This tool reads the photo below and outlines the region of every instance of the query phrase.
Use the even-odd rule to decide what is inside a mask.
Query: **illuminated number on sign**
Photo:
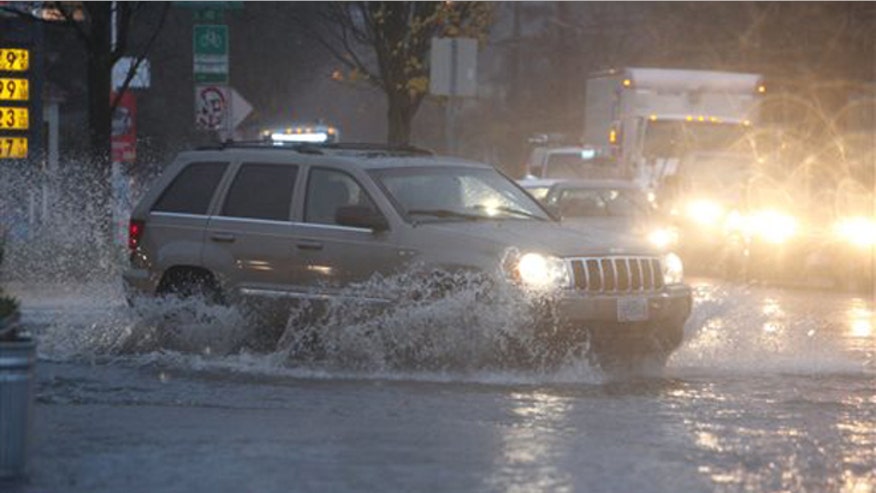
[[[25,71],[29,69],[28,49],[6,48],[0,48],[0,70],[5,71]]]
[[[8,107],[4,108],[0,107],[0,129],[28,130],[28,108],[12,108]]]
[[[25,137],[14,137],[10,138],[4,137],[0,137],[0,158],[26,158],[28,153],[28,139]]]
[[[29,98],[29,83],[27,79],[21,78],[0,78],[0,100],[13,101],[27,101]]]

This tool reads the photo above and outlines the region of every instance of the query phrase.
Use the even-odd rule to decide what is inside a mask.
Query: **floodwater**
[[[9,286],[23,300],[24,320],[39,338],[34,443],[28,480],[3,487],[14,492],[295,491],[570,491],[652,492],[771,491],[873,493],[876,489],[876,332],[872,301],[852,294],[736,285],[697,280],[694,312],[686,327],[686,341],[661,374],[609,375],[573,358],[559,368],[526,371],[490,366],[478,348],[515,313],[479,313],[472,299],[419,313],[409,307],[381,325],[400,339],[400,328],[445,327],[447,336],[430,338],[430,351],[410,365],[347,319],[335,320],[334,350],[319,362],[284,346],[273,352],[246,350],[247,333],[239,314],[230,309],[202,307],[193,311],[186,334],[161,335],[154,327],[165,307],[132,313],[114,285],[80,285],[68,289],[21,285]]]

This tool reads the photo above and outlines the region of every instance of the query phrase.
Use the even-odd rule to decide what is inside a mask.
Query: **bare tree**
[[[156,39],[167,16],[169,1],[147,6],[147,2],[105,2],[44,2],[41,8],[29,11],[11,7],[4,7],[5,11],[14,13],[24,20],[31,22],[42,22],[71,29],[75,32],[85,53],[86,62],[88,125],[88,147],[94,184],[97,188],[98,209],[103,215],[101,227],[105,237],[109,238],[109,224],[111,217],[109,209],[111,128],[113,112],[119,101],[122,93],[127,89],[138,68]],[[114,99],[110,100],[112,88],[112,68],[122,56],[132,56],[134,60]],[[134,25],[139,22],[141,28],[143,24],[151,24],[151,32],[139,46],[132,46],[131,35]],[[142,22],[140,17],[147,17],[147,7],[149,17],[158,13],[155,24]]]
[[[324,4],[322,17],[324,30],[314,31],[316,37],[348,70],[346,79],[363,80],[382,90],[386,96],[388,105],[388,142],[392,144],[407,144],[410,140],[412,122],[428,90],[429,72],[428,58],[431,38],[437,36],[483,38],[491,21],[491,4],[482,2],[332,2]]]
[[[138,68],[157,37],[166,18],[170,2],[162,2],[158,21],[147,41],[134,52],[130,53],[130,34],[134,21],[147,2],[48,2],[62,14],[62,22],[76,32],[86,53],[87,65],[89,146],[92,159],[100,163],[108,162],[111,140],[111,119],[122,93],[127,89]],[[134,60],[114,99],[110,101],[112,69],[118,60],[125,55],[133,56]]]

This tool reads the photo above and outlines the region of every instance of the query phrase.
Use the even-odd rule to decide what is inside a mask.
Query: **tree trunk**
[[[97,2],[87,5],[91,26],[89,30],[87,53],[89,156],[94,190],[94,197],[96,209],[101,216],[98,222],[101,236],[106,240],[111,240],[111,226],[112,216],[110,194],[111,119],[110,104],[112,57],[111,24],[112,2]]]
[[[108,166],[110,155],[111,119],[110,110],[111,72],[112,66],[111,25],[111,2],[105,2],[89,9],[91,25],[87,61],[89,139],[89,150],[96,166]]]
[[[388,111],[388,128],[387,143],[391,145],[397,145],[401,146],[410,144],[412,119],[415,112],[415,108],[407,94],[401,95],[397,93],[387,93]]]

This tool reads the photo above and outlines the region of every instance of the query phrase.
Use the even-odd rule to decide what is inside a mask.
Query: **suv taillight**
[[[129,230],[128,245],[129,249],[132,253],[136,250],[140,243],[145,224],[143,220],[130,220],[129,225]]]

